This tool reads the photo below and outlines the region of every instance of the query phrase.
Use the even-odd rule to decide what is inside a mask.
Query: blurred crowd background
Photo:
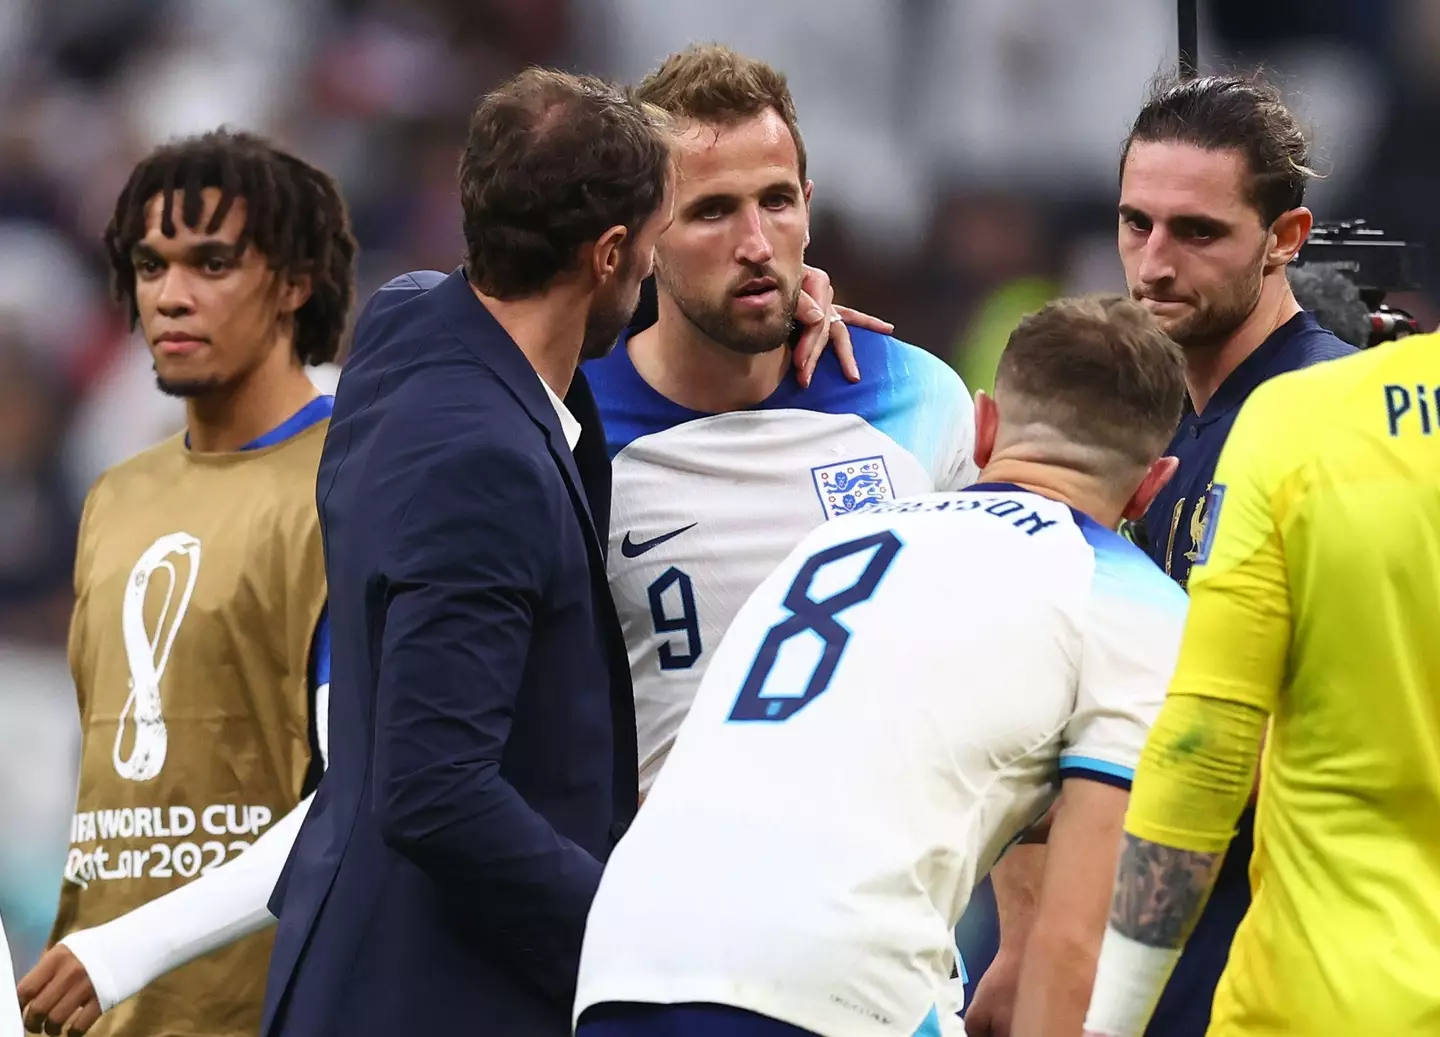
[[[53,915],[67,843],[77,754],[76,708],[64,652],[76,521],[88,487],[100,471],[178,429],[183,409],[155,391],[147,355],[110,299],[99,237],[130,166],[158,141],[224,124],[261,131],[335,174],[347,196],[361,246],[359,298],[404,269],[456,267],[462,255],[454,172],[467,115],[478,93],[532,62],[633,82],[686,42],[718,40],[775,64],[790,75],[816,186],[811,261],[830,271],[843,301],[894,321],[898,335],[951,360],[975,389],[987,386],[997,352],[1018,316],[1060,293],[1124,288],[1114,246],[1117,150],[1151,76],[1175,66],[1174,0],[62,0],[0,0],[0,912],[22,971],[41,950]],[[1308,199],[1319,219],[1361,218],[1440,253],[1440,212],[1429,191],[1440,124],[1440,3],[1429,0],[1202,0],[1201,52],[1206,71],[1265,65],[1315,134],[1315,163],[1326,175]],[[1435,327],[1440,284],[1391,300]]]

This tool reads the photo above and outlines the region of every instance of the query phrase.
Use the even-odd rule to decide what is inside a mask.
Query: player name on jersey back
[[[750,597],[716,650],[664,770],[605,872],[587,925],[576,1010],[607,1001],[706,1001],[733,1005],[837,1037],[910,1037],[931,1019],[953,1015],[954,928],[973,888],[1011,842],[1052,804],[1062,779],[1077,778],[1127,786],[1173,669],[1186,609],[1185,595],[1137,548],[1065,505],[1004,483],[887,502],[810,532]]]
[[[1010,520],[1014,526],[1030,536],[1061,524],[1061,519],[1054,517],[1047,518],[1035,507],[1009,493],[995,494],[977,493],[905,500],[876,505],[872,513],[877,515],[978,511],[994,517]]]

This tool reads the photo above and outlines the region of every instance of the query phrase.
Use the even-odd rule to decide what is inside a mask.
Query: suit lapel
[[[596,401],[583,370],[578,368],[564,402],[570,411],[581,424],[582,434],[573,452],[574,458],[585,490],[594,524],[603,552],[608,548],[612,477],[611,462],[607,451],[605,433]]]
[[[550,452],[568,485],[573,503],[600,557],[603,572],[604,551],[587,496],[587,488],[561,428],[557,414],[537,374],[527,358],[471,290],[462,270],[456,270],[435,288],[447,326],[499,379],[546,435]]]
[[[434,288],[446,325],[498,379],[546,433],[548,447],[563,477],[585,534],[591,566],[592,590],[608,649],[615,756],[613,794],[617,827],[611,827],[614,840],[634,815],[638,802],[638,763],[633,693],[624,638],[608,583],[606,555],[608,546],[611,484],[611,467],[599,410],[584,373],[577,370],[564,402],[582,426],[582,434],[573,453],[566,441],[554,408],[530,362],[474,294],[461,271],[456,271]]]

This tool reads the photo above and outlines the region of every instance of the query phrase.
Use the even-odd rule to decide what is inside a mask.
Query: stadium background
[[[1174,3],[1164,0],[392,0],[0,0],[0,911],[22,973],[39,953],[51,922],[67,843],[77,749],[74,700],[64,654],[74,531],[86,489],[99,471],[179,428],[181,405],[155,393],[147,356],[109,301],[98,237],[128,168],[159,139],[224,123],[260,130],[339,176],[361,243],[360,298],[403,269],[455,267],[461,254],[453,171],[466,116],[478,93],[529,62],[634,80],[687,41],[718,39],[789,73],[817,187],[810,259],[830,272],[844,301],[895,321],[898,335],[953,360],[973,387],[985,387],[995,352],[1017,317],[1055,294],[1122,287],[1113,218],[1117,149],[1150,76],[1175,64]],[[1320,141],[1316,162],[1328,175],[1309,195],[1319,219],[1360,217],[1440,252],[1440,212],[1427,189],[1440,122],[1440,5],[1431,0],[1213,0],[1202,4],[1201,63],[1207,70],[1265,63]],[[1440,281],[1395,299],[1431,329],[1440,317]]]

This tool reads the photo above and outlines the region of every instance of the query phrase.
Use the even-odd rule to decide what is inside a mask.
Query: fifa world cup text
[[[121,879],[195,877],[241,854],[273,819],[271,808],[261,805],[213,804],[197,810],[185,805],[162,807],[129,807],[81,812],[74,815],[65,878],[83,887],[91,882]],[[144,847],[133,846],[135,840],[157,840]]]

